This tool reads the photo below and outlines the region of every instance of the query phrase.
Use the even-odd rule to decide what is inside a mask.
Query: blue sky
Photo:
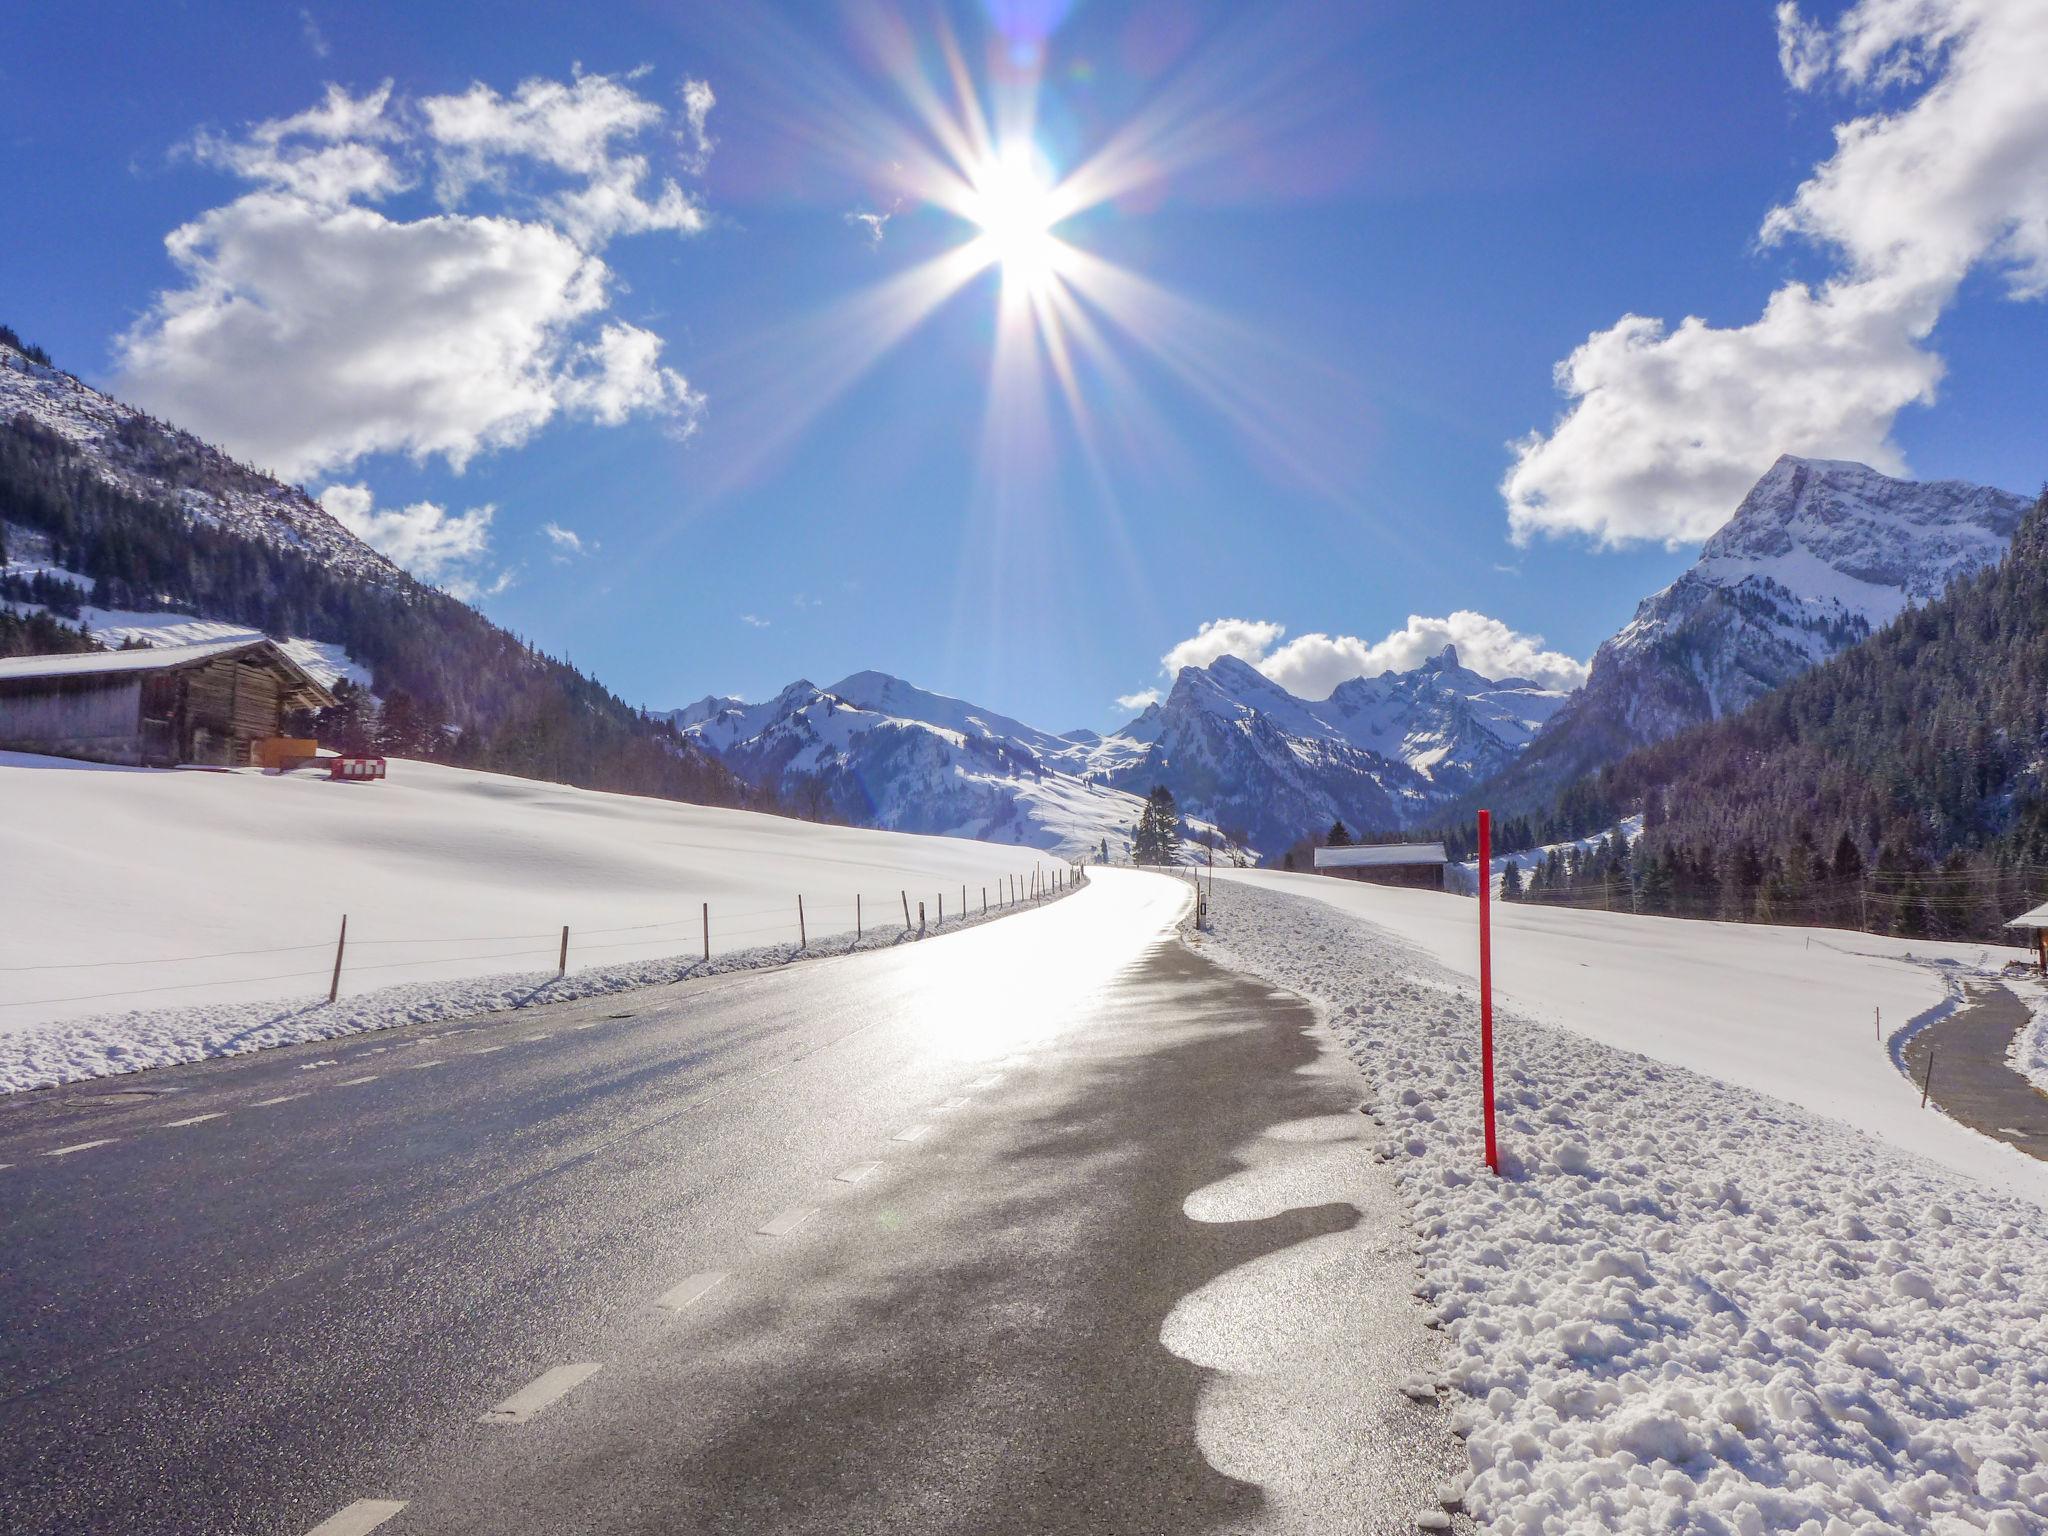
[[[1003,5],[243,5],[35,8],[0,40],[1,317],[84,376],[284,471],[510,628],[651,706],[879,667],[1057,729],[1115,724],[1119,697],[1164,684],[1160,660],[1238,649],[1307,692],[1458,636],[1497,668],[1530,657],[1560,679],[1679,569],[1777,449],[1874,459],[2031,492],[2048,472],[2039,444],[2038,218],[1998,176],[2039,133],[2020,108],[1957,145],[1949,98],[1996,101],[2000,63],[2023,50],[1958,0],[1943,34],[1871,41],[1886,0],[1778,19],[1768,4],[1201,6],[1011,0]],[[949,289],[919,274],[973,243],[977,164],[947,166],[949,38],[1008,158],[1028,136],[1043,181],[1116,194],[1061,218],[1053,276],[996,262]],[[1953,146],[1952,160],[1897,183],[1919,133]],[[1957,236],[1899,241],[1883,222],[1899,208]],[[1876,114],[1881,131],[1852,156],[1836,149],[1836,125]],[[1595,333],[1576,401],[1552,372]],[[1628,314],[1663,320],[1664,334],[1610,331]],[[1086,323],[1034,321],[1026,295]],[[1047,365],[1055,342],[1073,359],[1071,388]]]

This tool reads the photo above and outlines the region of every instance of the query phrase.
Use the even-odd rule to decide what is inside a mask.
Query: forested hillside
[[[2002,920],[2048,895],[2048,492],[2028,511],[2003,562],[1958,581],[1942,598],[1908,611],[1881,632],[1758,701],[1742,713],[1641,750],[1568,791],[1569,804],[1543,820],[1546,831],[1594,832],[1639,809],[1646,817],[1644,836],[1633,851],[1605,847],[1580,869],[1563,864],[1524,896],[1693,916],[1858,927],[1916,936],[2000,938]]]
[[[342,556],[295,532],[195,515],[190,506],[246,481],[275,500],[303,498],[139,412],[120,415],[103,445],[82,446],[23,411],[0,421],[0,522],[48,538],[56,565],[89,579],[92,606],[149,611],[179,608],[263,630],[338,643],[372,673],[378,709],[356,691],[320,727],[328,744],[380,750],[588,787],[717,804],[740,803],[747,792],[723,766],[664,720],[647,718],[575,668],[542,655],[453,597],[415,581],[333,526]],[[78,630],[58,622],[66,606],[59,596],[22,616],[0,616],[0,655],[82,648]],[[54,596],[25,590],[5,594],[19,602]],[[120,454],[117,468],[99,461],[101,452]]]

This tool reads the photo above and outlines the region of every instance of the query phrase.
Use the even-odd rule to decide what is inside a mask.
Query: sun
[[[1006,284],[1016,284],[1029,293],[1045,288],[1056,275],[1062,244],[1052,232],[1062,216],[1054,182],[1039,152],[1026,141],[1000,147],[971,178],[965,214],[980,232],[978,238],[990,263],[999,267]]]

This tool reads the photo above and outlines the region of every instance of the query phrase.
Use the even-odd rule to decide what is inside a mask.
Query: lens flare
[[[1006,284],[1014,283],[1027,292],[1045,290],[1059,267],[1060,243],[1051,231],[1059,216],[1052,178],[1037,150],[1027,142],[1008,145],[971,174],[964,211],[986,247],[986,255],[1000,270]]]

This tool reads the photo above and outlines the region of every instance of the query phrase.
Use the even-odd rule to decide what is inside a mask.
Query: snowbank
[[[1843,931],[1695,921],[1499,902],[1493,907],[1496,996],[1539,1021],[1790,1101],[1990,1182],[2048,1199],[2048,1166],[1919,1106],[1919,1089],[1902,1072],[1896,1050],[1905,1035],[1950,1010],[1963,976],[1996,976],[2013,951],[1994,946],[1897,940]],[[1457,975],[1475,980],[1477,904],[1472,898],[1304,875],[1232,871],[1217,882],[1219,908],[1227,903],[1232,882],[1289,891],[1335,907],[1413,944]]]
[[[255,1003],[266,1017],[326,993],[342,914],[349,916],[343,999],[373,988],[487,978],[494,997],[507,973],[554,972],[563,924],[570,926],[570,981],[587,969],[702,955],[704,906],[708,905],[713,958],[797,941],[799,894],[809,937],[863,929],[901,934],[904,904],[953,920],[1003,889],[1053,865],[1038,850],[834,827],[398,760],[382,784],[337,784],[311,774],[130,771],[0,752],[0,931],[8,936],[0,976],[0,1037],[17,1067],[32,1050],[19,1036],[86,1019],[103,1050],[127,1040],[139,1053],[128,1065],[160,1060],[168,1011]],[[252,1014],[210,1014],[202,1032],[252,1027]],[[64,1046],[57,1057],[71,1076],[84,1061]],[[21,1086],[20,1078],[0,1070],[0,1086]]]
[[[2016,1035],[2008,1057],[2010,1065],[2048,1095],[2048,987],[2037,981],[2007,982],[2029,1007],[2031,1014],[2029,1021]]]
[[[1373,1112],[1421,1237],[1422,1293],[1446,1337],[1443,1383],[1472,1466],[1464,1506],[1495,1533],[1679,1531],[1743,1536],[1982,1531],[2012,1536],[2048,1528],[2048,1222],[2044,1210],[1775,1099],[1502,1010],[1498,1032],[1504,1177],[1490,1177],[1479,1158],[1476,1003],[1468,978],[1327,904],[1247,884],[1219,894],[1204,949],[1318,1002],[1372,1085]],[[1748,996],[1737,984],[1717,1004],[1732,1022]]]

